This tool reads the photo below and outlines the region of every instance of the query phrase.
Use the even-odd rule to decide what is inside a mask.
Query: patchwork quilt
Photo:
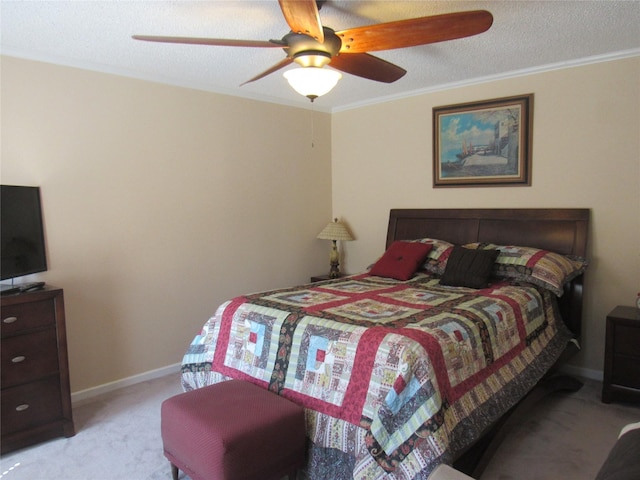
[[[417,478],[421,472],[426,474],[479,436],[483,421],[499,417],[533,386],[563,349],[568,336],[557,313],[552,293],[538,287],[500,282],[484,290],[441,286],[438,279],[422,273],[404,282],[363,274],[336,280],[241,296],[224,303],[193,340],[183,360],[183,386],[187,391],[230,378],[241,378],[259,385],[306,407],[309,438],[318,446],[344,451],[354,457],[353,478]]]

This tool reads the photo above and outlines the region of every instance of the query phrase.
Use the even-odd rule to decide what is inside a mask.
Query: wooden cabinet
[[[330,280],[330,278],[328,274],[324,274],[326,275],[318,275],[310,277],[310,282],[313,283],[319,282],[321,281]],[[342,274],[337,278],[341,278],[343,276]]]
[[[49,286],[43,290],[2,297],[1,302],[1,426],[1,452],[3,453],[60,436],[74,436],[74,430],[71,406],[63,290]]]
[[[622,400],[633,401],[640,401],[640,309],[628,306],[618,306],[607,315],[606,330],[604,376],[602,395],[602,401],[608,403],[617,398]]]

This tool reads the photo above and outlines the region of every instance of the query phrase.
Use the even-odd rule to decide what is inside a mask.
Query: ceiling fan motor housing
[[[281,39],[288,47],[285,51],[290,58],[303,67],[322,67],[328,64],[334,56],[338,54],[342,45],[342,42],[332,29],[327,27],[323,27],[324,35],[324,42],[319,42],[313,38],[304,34],[291,32]]]

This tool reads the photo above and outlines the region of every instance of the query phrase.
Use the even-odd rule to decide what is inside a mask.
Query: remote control
[[[35,282],[27,284],[26,284],[20,287],[20,292],[23,293],[31,291],[38,290],[43,288],[45,284],[45,282]]]

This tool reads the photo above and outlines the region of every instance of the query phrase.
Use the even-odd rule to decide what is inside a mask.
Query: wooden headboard
[[[587,238],[590,213],[589,209],[528,209],[391,209],[386,242],[387,248],[394,240],[408,240],[420,238],[436,238],[460,245],[473,242],[489,242],[501,245],[515,245],[536,247],[567,255],[576,255],[586,258]],[[580,337],[581,328],[583,288],[582,275],[565,288],[565,292],[559,302],[560,310],[566,324],[575,335]]]

